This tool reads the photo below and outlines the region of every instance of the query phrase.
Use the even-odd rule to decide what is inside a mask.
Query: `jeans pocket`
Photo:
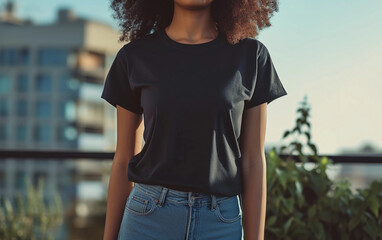
[[[148,215],[152,213],[156,208],[156,203],[155,205],[154,198],[141,191],[136,188],[133,188],[127,200],[126,205],[126,210],[131,213],[137,215]]]
[[[238,196],[234,196],[230,198],[219,202],[217,202],[217,206],[214,212],[218,219],[223,222],[228,223],[232,223],[238,221],[242,216],[242,212],[239,204],[239,200]]]

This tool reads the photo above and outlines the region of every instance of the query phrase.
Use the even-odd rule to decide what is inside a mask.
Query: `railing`
[[[0,161],[6,158],[13,158],[17,159],[30,158],[36,158],[49,160],[50,159],[64,159],[69,158],[74,160],[79,159],[88,158],[86,159],[103,160],[108,159],[112,160],[114,156],[114,152],[101,152],[91,151],[59,150],[0,150]],[[321,155],[327,157],[333,160],[333,163],[363,163],[361,164],[373,163],[382,164],[382,154],[359,154],[355,155]],[[283,154],[279,154],[281,158],[284,159],[288,156],[292,158],[297,161],[299,161],[298,156],[293,155],[291,156]]]

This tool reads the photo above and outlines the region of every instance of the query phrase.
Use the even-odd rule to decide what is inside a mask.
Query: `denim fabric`
[[[159,185],[151,185],[136,182],[126,201],[123,217],[119,231],[118,240],[225,240],[243,240],[242,211],[239,195],[228,197],[224,197],[201,193],[180,191],[163,187]]]

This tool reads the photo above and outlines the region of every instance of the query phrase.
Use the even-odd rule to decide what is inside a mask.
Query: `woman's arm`
[[[116,151],[113,160],[110,177],[109,184],[107,202],[106,219],[103,240],[116,240],[117,238],[124,211],[126,200],[133,186],[133,182],[127,181],[127,172],[129,160],[135,155],[141,151],[144,123],[143,125],[142,116],[127,110],[117,105],[117,138]]]
[[[243,189],[242,198],[244,237],[245,240],[264,240],[266,204],[266,164],[264,148],[267,112],[267,102],[259,105],[246,109],[243,114],[241,137],[242,167],[243,179]]]

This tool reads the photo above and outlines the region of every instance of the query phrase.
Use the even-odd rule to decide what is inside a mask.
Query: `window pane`
[[[6,180],[5,171],[4,173],[5,169],[6,168],[0,168],[0,188],[5,188],[6,184]]]
[[[17,83],[16,88],[17,92],[27,92],[28,88],[28,76],[25,74],[22,74],[18,75],[17,79]]]
[[[52,91],[52,79],[50,75],[46,74],[39,74],[37,78],[37,83],[36,87],[38,92],[43,93],[48,93]]]
[[[58,134],[57,134],[59,142],[60,141],[65,142],[69,142],[73,141],[77,139],[77,135],[78,133],[75,127],[71,126],[61,126],[57,128]]]
[[[23,124],[19,124],[17,127],[16,131],[16,135],[17,141],[22,142],[26,142],[27,138],[27,126]]]
[[[79,86],[79,82],[77,78],[72,77],[66,74],[65,74],[61,76],[59,80],[60,82],[59,92],[64,95],[71,92],[78,90]]]
[[[9,49],[8,53],[8,57],[9,65],[13,66],[16,65],[17,65],[17,53],[18,53],[16,49]]]
[[[40,66],[66,66],[67,64],[67,59],[68,55],[66,50],[62,49],[41,49],[39,52],[38,62]]]
[[[15,48],[11,48],[13,49],[0,49],[0,66],[15,66],[19,65],[24,66],[28,65],[30,62],[30,55],[29,50],[25,48],[23,49]]]
[[[52,114],[51,109],[51,102],[47,100],[38,100],[36,103],[36,115],[39,117],[47,118],[51,117]]]
[[[11,80],[10,75],[4,74],[0,74],[0,94],[3,93],[9,93],[11,90]]]
[[[3,141],[8,140],[9,136],[9,134],[8,129],[6,124],[0,124],[0,141]]]
[[[0,98],[0,117],[5,117],[9,115],[10,109],[10,102],[9,100],[4,98]]]
[[[21,99],[17,101],[17,112],[16,110],[17,116],[22,117],[26,117],[28,114],[28,101],[24,99]]]
[[[6,65],[7,59],[7,53],[5,49],[0,49],[0,66],[2,66]]]
[[[26,174],[24,170],[20,169],[21,170],[17,170],[15,176],[15,183],[16,189],[24,189],[25,187],[26,178]]]
[[[23,66],[26,66],[30,64],[30,53],[28,49],[22,49],[19,53],[19,64]]]
[[[75,102],[71,101],[67,101],[65,102],[60,102],[59,111],[59,116],[64,119],[68,121],[75,121],[76,117],[76,106]]]
[[[46,125],[36,125],[34,131],[34,140],[39,142],[43,142],[45,143],[51,141],[51,127]]]

